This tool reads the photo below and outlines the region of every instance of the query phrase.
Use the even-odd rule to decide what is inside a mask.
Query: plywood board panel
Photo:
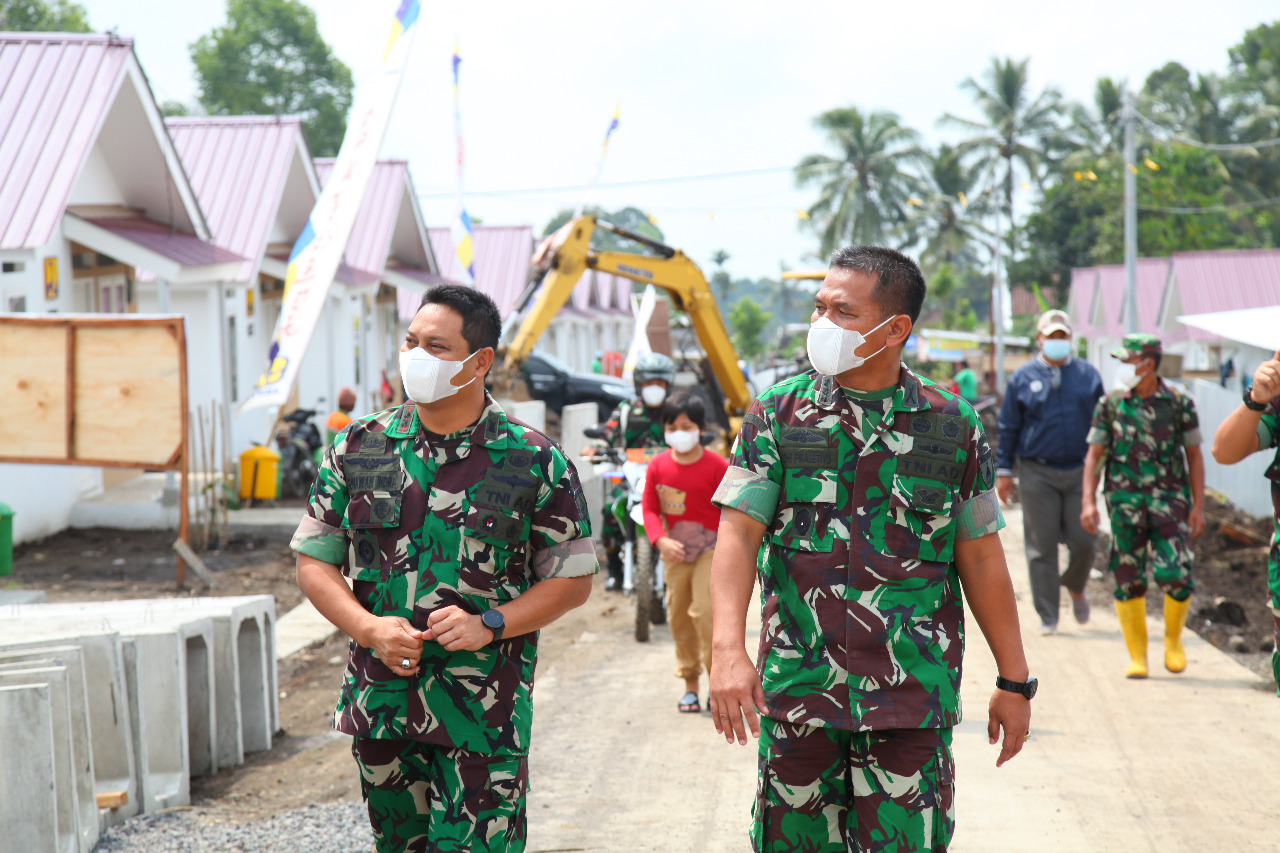
[[[4,438],[4,456],[47,458],[64,458],[67,450],[67,342],[68,330],[65,326],[5,325],[0,328],[0,433]]]
[[[80,326],[76,331],[74,457],[80,458],[164,466],[180,451],[184,430],[181,381],[181,357],[178,340],[170,329],[160,325],[114,327]]]

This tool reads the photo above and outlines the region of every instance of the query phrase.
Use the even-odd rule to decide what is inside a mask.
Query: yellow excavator
[[[705,383],[715,402],[722,406],[725,417],[718,420],[725,425],[730,437],[736,435],[751,396],[729,334],[708,283],[698,267],[684,252],[590,215],[573,219],[541,245],[534,257],[531,284],[517,304],[517,314],[528,306],[510,344],[506,348],[502,372],[513,376],[570,295],[583,274],[590,268],[654,286],[668,293],[674,307],[687,313],[706,357],[706,364],[716,381]],[[597,227],[647,247],[655,255],[593,250],[589,242]]]

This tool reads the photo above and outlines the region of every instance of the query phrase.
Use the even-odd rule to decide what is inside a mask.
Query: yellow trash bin
[[[277,498],[277,474],[280,458],[279,453],[267,447],[261,446],[254,446],[242,453],[239,458],[240,469],[239,476],[240,489],[239,493],[241,500],[271,500]]]

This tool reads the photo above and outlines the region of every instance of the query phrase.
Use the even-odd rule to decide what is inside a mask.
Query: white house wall
[[[69,527],[73,506],[82,499],[96,495],[102,491],[102,470],[96,467],[35,465],[27,464],[0,464],[0,502],[6,503],[15,511],[13,536],[15,544],[42,539]]]

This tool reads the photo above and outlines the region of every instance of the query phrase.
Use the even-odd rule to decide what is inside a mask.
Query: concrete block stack
[[[0,775],[0,826],[22,826],[23,853],[89,853],[102,829],[140,812],[153,812],[189,803],[191,779],[242,763],[246,754],[268,749],[279,726],[274,599],[269,596],[0,605],[0,727],[25,736],[7,741]]]

